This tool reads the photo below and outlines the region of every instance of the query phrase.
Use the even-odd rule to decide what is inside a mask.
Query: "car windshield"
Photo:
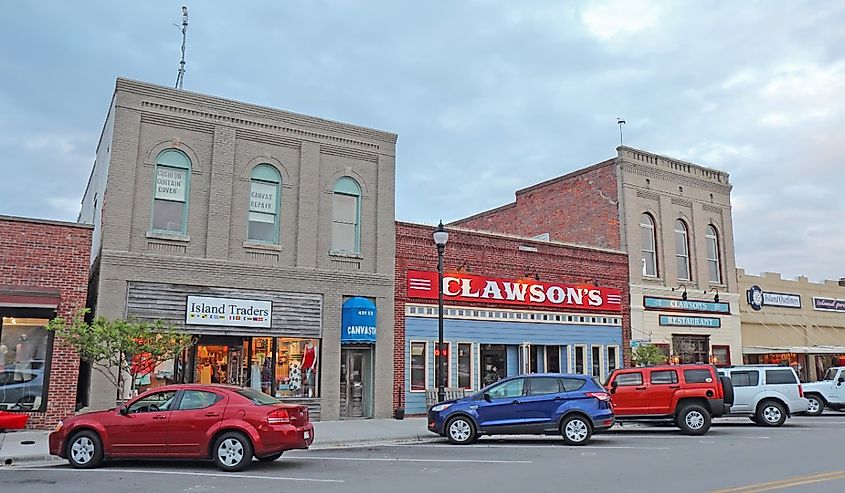
[[[250,388],[244,388],[235,391],[249,400],[256,405],[263,406],[282,404],[280,403],[282,402],[266,394]]]
[[[831,369],[828,369],[823,379],[824,380],[834,380],[835,377],[838,370],[834,368],[829,368]]]

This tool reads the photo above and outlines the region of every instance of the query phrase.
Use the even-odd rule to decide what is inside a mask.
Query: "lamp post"
[[[445,229],[441,219],[436,231],[433,234],[434,242],[437,248],[438,256],[438,345],[436,353],[437,357],[437,363],[435,375],[438,390],[437,397],[439,403],[445,401],[445,387],[444,382],[445,370],[444,366],[445,360],[443,353],[444,325],[443,302],[443,257],[446,245],[449,235]]]

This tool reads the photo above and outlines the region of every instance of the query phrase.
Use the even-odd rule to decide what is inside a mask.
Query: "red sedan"
[[[105,459],[150,458],[212,459],[219,468],[225,471],[237,471],[245,469],[254,457],[263,462],[275,461],[285,450],[307,449],[314,439],[314,430],[306,406],[286,404],[253,389],[220,385],[171,385],[147,391],[119,408],[73,416],[64,420],[49,437],[50,453],[67,459],[72,466],[79,468],[97,468]]]

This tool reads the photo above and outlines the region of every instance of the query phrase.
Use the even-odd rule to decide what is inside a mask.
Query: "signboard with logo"
[[[720,318],[708,317],[680,316],[670,315],[659,315],[659,325],[664,326],[690,327],[713,328],[721,328],[721,322]]]
[[[765,292],[759,286],[753,285],[747,292],[747,300],[749,305],[755,310],[761,310],[763,306],[771,306],[791,308],[801,308],[801,300],[800,295],[796,294],[769,292]]]
[[[231,326],[239,327],[271,328],[272,302],[268,301],[198,296],[189,295],[187,299],[186,318],[184,323],[192,325]]]
[[[509,280],[459,273],[449,273],[444,275],[443,286],[444,299],[451,302],[478,302],[507,304],[528,307],[550,307],[572,309],[622,312],[622,292],[617,289],[587,285],[548,283],[532,280]],[[438,296],[437,282],[438,276],[437,272],[418,271],[408,271],[407,276],[408,297],[437,300]]]
[[[730,314],[730,304],[723,302],[714,302],[691,300],[686,300],[667,298],[644,296],[644,308],[648,309],[670,311],[698,312],[707,313]]]
[[[361,297],[354,297],[345,301],[342,306],[341,337],[341,343],[376,343],[376,320],[377,312],[375,304],[371,300]]]
[[[820,311],[827,311],[834,312],[845,313],[845,300],[841,299],[837,299],[820,297],[813,297],[813,301],[814,309]]]

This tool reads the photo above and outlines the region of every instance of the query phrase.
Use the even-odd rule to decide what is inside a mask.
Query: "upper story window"
[[[677,276],[679,280],[690,280],[690,264],[689,251],[688,230],[686,224],[681,220],[676,220],[674,229],[676,250],[677,269]]]
[[[640,227],[641,233],[642,269],[642,275],[648,277],[657,277],[656,246],[655,224],[651,215],[645,212],[641,217]]]
[[[249,205],[248,230],[248,240],[269,243],[279,243],[279,219],[281,176],[277,169],[267,164],[260,164],[253,169],[251,176],[251,183]]]
[[[336,181],[333,196],[333,202],[332,251],[360,253],[360,229],[361,189],[358,183],[350,177],[342,177]]]
[[[707,259],[709,274],[709,282],[714,283],[721,284],[722,280],[721,275],[721,268],[719,250],[719,239],[716,229],[712,225],[708,225],[706,231],[707,255]]]
[[[158,231],[175,232],[185,234],[187,229],[187,224],[191,168],[191,161],[183,152],[173,149],[168,149],[161,152],[156,159],[154,201],[153,206],[152,229]]]

